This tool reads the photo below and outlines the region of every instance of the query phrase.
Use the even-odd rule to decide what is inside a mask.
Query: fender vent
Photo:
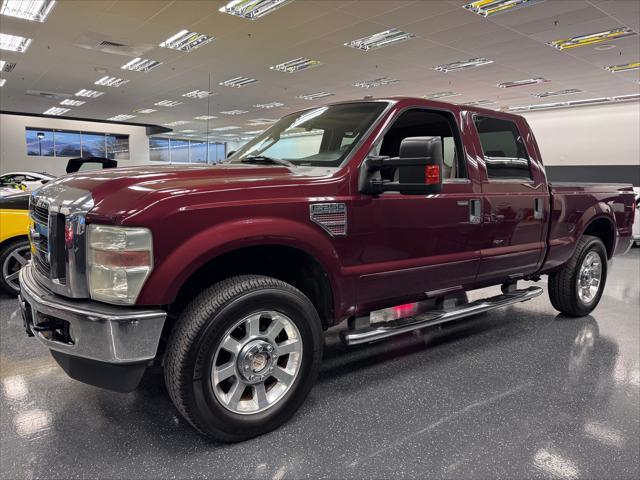
[[[332,236],[344,236],[347,232],[347,214],[346,205],[343,203],[321,203],[310,205],[310,219],[315,223],[319,225]]]

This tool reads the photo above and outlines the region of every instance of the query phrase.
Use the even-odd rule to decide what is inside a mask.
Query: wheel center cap
[[[252,369],[254,372],[258,372],[264,369],[268,362],[267,355],[260,353],[255,356],[252,362]]]
[[[237,367],[239,373],[248,383],[258,383],[266,379],[269,374],[273,369],[275,357],[274,348],[270,343],[264,340],[259,339],[248,342],[242,349],[238,356]]]

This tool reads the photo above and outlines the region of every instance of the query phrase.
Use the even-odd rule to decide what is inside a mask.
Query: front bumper
[[[26,330],[52,351],[54,357],[71,377],[96,385],[116,390],[125,391],[135,388],[140,377],[131,388],[134,379],[128,378],[126,384],[119,387],[111,384],[119,377],[126,377],[125,373],[135,370],[141,377],[148,363],[156,355],[167,312],[159,309],[150,310],[133,307],[121,307],[88,300],[74,300],[55,294],[38,284],[33,273],[33,267],[30,262],[20,272],[20,302]]]

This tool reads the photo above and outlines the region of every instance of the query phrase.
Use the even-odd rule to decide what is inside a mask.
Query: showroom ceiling
[[[213,136],[240,136],[263,129],[266,122],[292,111],[332,101],[397,95],[422,96],[451,92],[457,95],[442,99],[460,103],[489,101],[489,108],[505,108],[552,102],[639,94],[639,70],[612,73],[605,68],[640,61],[640,36],[633,34],[596,44],[561,50],[546,44],[558,40],[621,28],[640,32],[640,1],[548,0],[486,18],[462,7],[470,1],[295,0],[254,21],[219,12],[225,1],[141,1],[129,0],[75,1],[57,1],[44,24],[1,15],[0,32],[33,39],[24,54],[0,50],[0,59],[15,68],[1,74],[5,82],[0,91],[1,110],[41,114],[53,107],[70,109],[63,116],[104,120],[114,118],[136,123],[167,124],[181,135],[200,135],[209,130]],[[409,38],[378,49],[365,50],[344,44],[392,28],[408,34]],[[184,29],[216,38],[188,53],[158,45]],[[447,72],[440,66],[479,58],[489,60],[479,67]],[[272,68],[302,56],[310,67],[293,73],[282,72],[292,65]],[[542,99],[534,94],[576,89],[581,92]],[[105,92],[97,98],[73,96],[82,89]],[[392,83],[366,88],[357,85],[382,78]],[[306,100],[300,97],[321,92],[333,93],[328,97]],[[121,69],[129,62],[132,68],[156,65],[147,72]],[[105,77],[102,83],[118,83],[118,79],[129,80],[118,87],[94,84]],[[510,85],[528,79],[545,79],[526,85]],[[162,63],[130,62],[136,57]],[[37,92],[62,94],[55,100]],[[70,99],[86,103],[74,106]]]

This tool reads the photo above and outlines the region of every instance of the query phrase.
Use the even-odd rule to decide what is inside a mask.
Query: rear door
[[[485,243],[482,247],[478,281],[502,281],[521,278],[537,271],[542,261],[545,248],[545,238],[549,207],[549,196],[546,178],[534,141],[526,122],[496,113],[495,115],[475,114],[471,116],[476,135],[475,142],[482,179],[483,219],[483,239]]]

